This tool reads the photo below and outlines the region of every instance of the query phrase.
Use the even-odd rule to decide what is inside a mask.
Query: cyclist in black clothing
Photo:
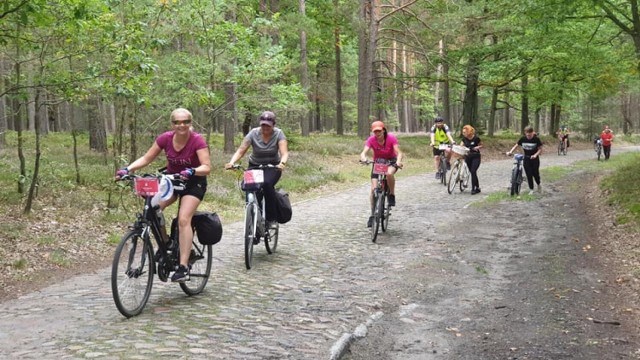
[[[537,191],[541,192],[540,178],[539,169],[540,165],[539,156],[541,154],[543,145],[541,141],[535,133],[532,127],[528,126],[524,130],[525,134],[518,141],[507,154],[510,156],[517,146],[521,146],[524,152],[525,157],[523,161],[523,165],[527,178],[530,191],[529,195],[533,194],[534,186],[534,179],[537,186]]]
[[[474,195],[481,192],[479,185],[479,180],[477,174],[478,169],[481,163],[481,157],[480,150],[483,146],[480,138],[476,135],[475,130],[471,125],[465,125],[462,130],[462,145],[469,148],[469,152],[465,159],[471,175],[472,183],[472,187],[471,194]]]

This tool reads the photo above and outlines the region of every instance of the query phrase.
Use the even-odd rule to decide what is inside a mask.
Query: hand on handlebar
[[[127,167],[117,170],[115,175],[115,179],[118,180],[125,176],[129,174],[129,171]]]
[[[506,152],[505,155],[507,156],[511,156],[512,154],[512,152],[510,151],[508,152]]]
[[[188,168],[180,172],[180,176],[183,180],[187,180],[192,176],[195,174],[195,169],[191,168]]]

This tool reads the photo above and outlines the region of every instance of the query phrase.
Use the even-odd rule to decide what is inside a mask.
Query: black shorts
[[[202,201],[206,192],[207,186],[207,178],[204,176],[192,176],[187,182],[184,190],[176,191],[174,192],[180,197],[187,195],[190,195],[195,197]]]

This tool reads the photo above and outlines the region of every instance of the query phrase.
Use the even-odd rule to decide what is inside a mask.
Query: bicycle
[[[455,161],[451,166],[451,171],[449,175],[447,190],[449,194],[452,194],[456,186],[459,186],[460,192],[463,192],[468,187],[470,178],[470,172],[466,163],[465,158],[469,151],[469,149],[463,146],[458,145],[454,145],[451,147],[452,155],[455,159]]]
[[[274,254],[277,247],[279,235],[279,224],[275,222],[268,224],[266,220],[266,203],[264,199],[262,188],[264,181],[264,168],[274,168],[274,165],[260,165],[254,168],[248,169],[236,163],[231,169],[239,170],[243,172],[243,179],[240,183],[241,190],[245,192],[244,250],[245,258],[245,265],[248,271],[252,267],[253,253],[253,247],[258,244],[263,237],[267,254]],[[260,197],[264,200],[259,201]]]
[[[185,184],[178,174],[168,175],[160,174],[142,176],[126,175],[117,180],[133,182],[135,193],[144,199],[144,203],[142,213],[137,213],[135,221],[128,232],[123,236],[115,251],[112,267],[111,278],[112,295],[117,308],[125,317],[130,318],[141,313],[149,299],[155,273],[162,282],[168,282],[169,274],[179,267],[179,243],[177,218],[172,221],[171,234],[167,236],[164,215],[153,199],[159,191],[159,181],[169,181],[173,190],[184,190]],[[202,292],[208,281],[212,264],[212,245],[201,244],[194,227],[194,235],[189,262],[191,281],[178,283],[186,295],[196,295]],[[155,239],[155,248],[151,238]]]
[[[371,228],[371,236],[372,242],[376,242],[380,226],[385,233],[388,228],[388,223],[391,213],[391,208],[388,203],[389,190],[387,180],[387,174],[389,166],[397,166],[389,160],[379,159],[375,161],[370,160],[363,161],[359,162],[364,165],[373,164],[373,172],[377,177],[377,184],[373,191],[373,203],[371,216],[373,216],[373,220]]]
[[[442,184],[445,186],[447,186],[446,176],[448,169],[447,163],[448,161],[446,154],[447,151],[450,151],[452,145],[448,144],[439,144],[438,149],[443,151],[439,157],[439,166],[438,170],[437,170],[440,175],[440,179]]]
[[[602,147],[602,143],[600,139],[596,139],[594,143],[594,151],[595,151],[597,156],[597,160],[600,161],[603,149]]]
[[[567,153],[568,149],[567,149],[565,141],[561,138],[559,141],[558,148],[558,155],[567,155]]]
[[[525,155],[523,154],[514,154],[514,164],[511,172],[510,185],[510,196],[519,195],[521,187],[523,180],[523,165],[522,165]],[[507,152],[507,156],[511,155]]]

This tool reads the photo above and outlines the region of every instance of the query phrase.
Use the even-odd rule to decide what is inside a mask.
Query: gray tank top
[[[269,142],[265,143],[262,138],[261,132],[261,128],[258,127],[251,130],[245,137],[243,141],[251,144],[252,148],[252,152],[249,158],[249,163],[253,165],[261,165],[272,164],[277,165],[280,161],[280,157],[278,143],[282,140],[287,140],[282,130],[276,127],[274,127],[272,136]]]

